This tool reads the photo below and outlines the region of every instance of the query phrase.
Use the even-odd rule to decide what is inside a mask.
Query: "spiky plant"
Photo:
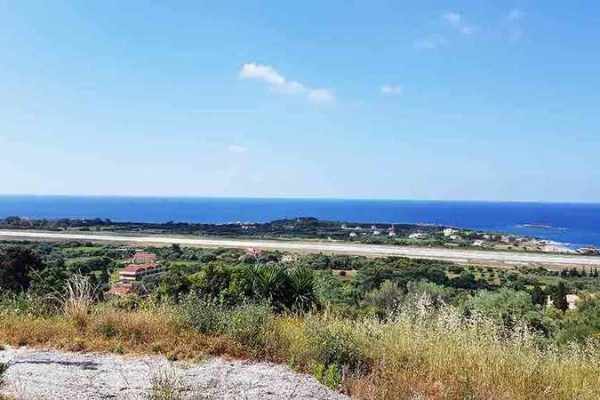
[[[289,295],[292,308],[298,310],[306,310],[310,308],[315,301],[316,297],[314,287],[314,272],[310,269],[304,266],[301,266],[287,270],[287,273],[290,291]]]

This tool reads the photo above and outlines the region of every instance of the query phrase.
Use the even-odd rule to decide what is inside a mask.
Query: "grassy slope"
[[[407,312],[393,322],[383,323],[372,320],[354,321],[336,318],[325,314],[304,316],[271,316],[258,331],[249,325],[255,322],[239,315],[223,315],[225,319],[241,318],[235,331],[224,334],[200,334],[180,319],[180,310],[172,306],[160,306],[138,311],[123,311],[104,306],[96,306],[90,312],[48,317],[22,316],[7,314],[0,317],[0,343],[49,347],[78,351],[101,351],[121,353],[151,353],[164,354],[171,359],[195,359],[211,355],[226,355],[235,357],[265,359],[287,363],[294,367],[326,378],[322,365],[346,366],[334,372],[327,383],[338,383],[333,375],[338,374],[343,378],[340,387],[358,399],[411,399],[416,398],[439,399],[570,399],[595,400],[600,398],[600,353],[597,348],[549,349],[542,351],[534,344],[534,338],[517,328],[508,339],[490,323],[484,320],[466,325],[450,308],[435,316],[428,312]]]

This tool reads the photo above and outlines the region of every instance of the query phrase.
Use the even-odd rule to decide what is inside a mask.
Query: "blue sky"
[[[600,202],[600,5],[590,1],[418,1],[255,1],[17,1],[0,1],[0,193],[128,195],[339,197],[424,199],[572,201]]]

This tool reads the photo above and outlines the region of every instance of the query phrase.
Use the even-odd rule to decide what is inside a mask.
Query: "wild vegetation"
[[[314,375],[323,383],[360,399],[600,399],[600,302],[596,297],[600,283],[596,271],[528,269],[501,270],[401,258],[374,259],[320,255],[299,256],[287,254],[182,248],[178,246],[151,249],[168,270],[161,278],[147,284],[148,292],[144,297],[107,298],[104,291],[133,249],[75,243],[48,244],[11,243],[0,249],[0,344],[56,347],[67,350],[163,354],[170,359],[198,359],[210,354],[275,361]],[[577,293],[581,299],[575,309],[569,309],[565,294]],[[155,395],[167,395],[157,385]]]

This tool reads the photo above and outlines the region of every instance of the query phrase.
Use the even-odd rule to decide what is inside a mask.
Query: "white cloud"
[[[416,40],[412,45],[417,49],[428,50],[432,49],[436,49],[443,46],[447,43],[446,39],[440,35],[431,35],[433,36],[426,37],[422,39]]]
[[[404,92],[402,86],[398,85],[390,84],[386,84],[382,86],[381,86],[380,90],[381,94],[386,95],[400,95]]]
[[[245,63],[241,69],[239,75],[240,79],[252,79],[262,81],[268,84],[271,90],[279,93],[292,95],[299,94],[304,95],[310,102],[321,104],[335,102],[335,95],[331,90],[322,88],[312,88],[293,80],[289,80],[282,75],[271,66],[253,63]]]
[[[233,153],[242,154],[240,153],[245,153],[249,150],[246,147],[238,145],[229,145],[228,147],[228,151]]]
[[[476,30],[476,28],[466,22],[464,17],[460,13],[454,12],[447,12],[442,15],[442,19],[448,23],[452,27],[461,33],[465,35],[469,35],[473,34]]]
[[[330,90],[326,89],[310,89],[308,92],[308,98],[311,102],[320,104],[331,103],[335,101],[335,96]]]

